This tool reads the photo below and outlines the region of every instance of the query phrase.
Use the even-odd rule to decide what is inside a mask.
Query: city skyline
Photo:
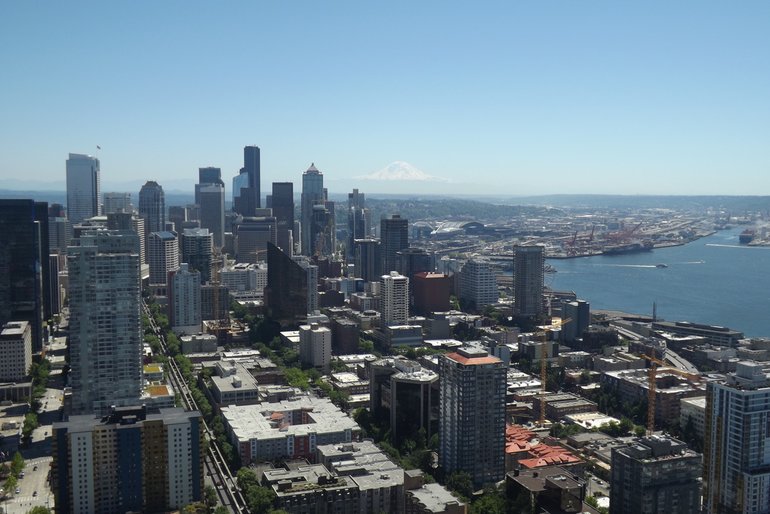
[[[494,4],[476,11],[435,4],[374,6],[301,4],[265,6],[242,3],[223,10],[201,4],[192,10],[174,2],[133,10],[101,5],[51,6],[43,13],[24,3],[7,7],[0,25],[9,79],[0,106],[7,121],[0,134],[0,177],[8,188],[24,176],[43,183],[62,182],[61,159],[70,151],[93,153],[100,145],[105,186],[115,179],[156,180],[171,191],[175,180],[193,184],[196,167],[221,166],[226,184],[239,173],[242,146],[256,143],[262,150],[262,187],[274,181],[295,181],[311,161],[323,170],[330,192],[347,191],[354,184],[372,195],[414,189],[415,182],[363,180],[395,161],[405,161],[435,179],[418,181],[432,192],[477,194],[492,188],[503,194],[583,193],[632,194],[753,194],[770,192],[766,170],[770,73],[761,63],[769,37],[770,6],[756,1],[727,6],[712,2],[672,5],[662,2],[640,6],[559,2],[556,6]],[[74,20],[89,31],[71,31]],[[92,66],[97,74],[79,72]]]

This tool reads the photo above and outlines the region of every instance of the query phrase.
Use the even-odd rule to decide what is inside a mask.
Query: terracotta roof
[[[466,357],[458,353],[451,353],[446,355],[446,357],[459,363],[466,365],[477,365],[492,364],[502,362],[499,358],[493,356],[477,357]]]

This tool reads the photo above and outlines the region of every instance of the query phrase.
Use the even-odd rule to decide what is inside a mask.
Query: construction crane
[[[650,355],[643,355],[650,363],[648,370],[648,401],[647,424],[647,435],[653,435],[655,427],[656,401],[656,389],[657,385],[656,381],[658,366],[665,366],[669,372],[673,373],[693,381],[698,382],[702,381],[702,376],[697,374],[681,370],[674,367],[670,367],[666,362]]]
[[[545,425],[545,417],[546,407],[545,398],[547,391],[546,387],[547,383],[547,340],[548,330],[543,330],[536,333],[541,343],[540,350],[540,372],[541,388],[540,411],[539,423],[541,427]],[[566,318],[556,323],[560,329],[565,324],[571,322],[572,318]]]

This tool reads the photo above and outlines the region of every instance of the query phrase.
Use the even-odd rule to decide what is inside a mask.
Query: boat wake
[[[653,264],[649,265],[645,264],[597,264],[600,266],[617,267],[640,268],[656,268],[657,266]]]
[[[768,250],[770,247],[766,246],[756,246],[738,245],[726,244],[708,243],[704,245],[706,246],[717,247],[730,248],[753,249],[764,249]]]

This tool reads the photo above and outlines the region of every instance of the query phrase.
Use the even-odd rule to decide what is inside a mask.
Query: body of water
[[[630,313],[652,315],[653,302],[657,303],[657,317],[672,321],[688,321],[725,326],[742,331],[748,336],[770,336],[770,247],[750,247],[738,244],[738,235],[744,227],[721,231],[683,246],[654,250],[650,252],[612,256],[600,256],[561,260],[553,259],[548,261],[558,272],[546,275],[546,284],[556,290],[572,290],[581,298],[590,302],[592,309],[618,310]],[[666,264],[667,268],[659,268],[656,264]]]

